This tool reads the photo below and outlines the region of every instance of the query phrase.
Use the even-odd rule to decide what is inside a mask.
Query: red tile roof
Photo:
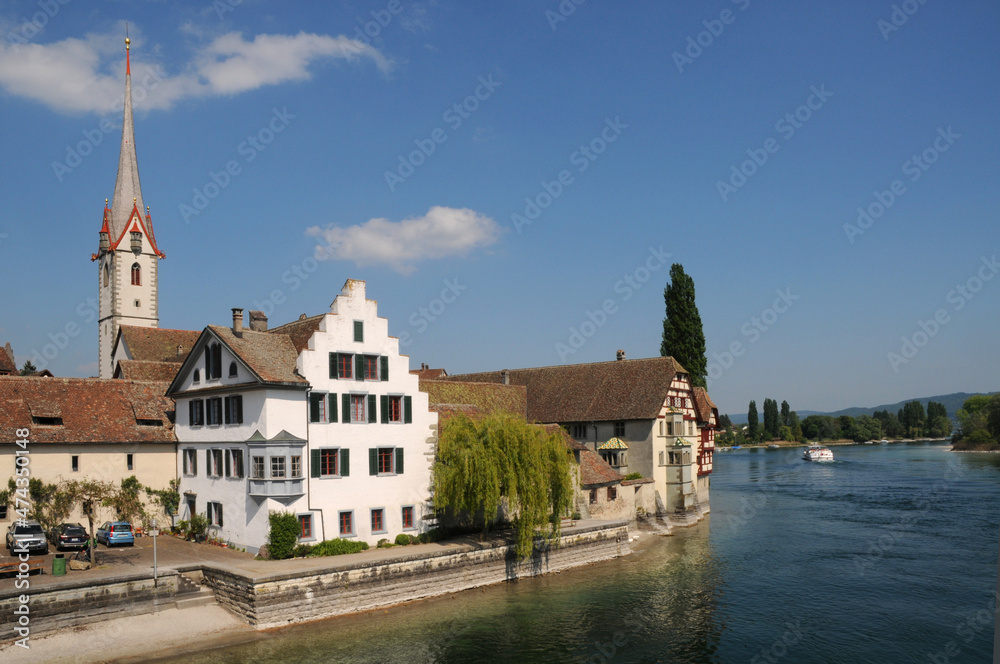
[[[624,479],[622,475],[608,464],[599,454],[589,449],[586,449],[580,452],[580,483],[581,487],[601,486],[610,484],[619,483]]]
[[[202,332],[196,331],[130,326],[121,326],[119,333],[126,345],[133,360],[182,363],[187,357]],[[181,346],[180,355],[177,346]]]
[[[266,383],[299,384],[308,386],[308,381],[296,372],[296,363],[299,351],[288,334],[275,333],[274,331],[262,332],[255,332],[244,329],[239,337],[235,336],[230,327],[212,325],[207,328],[217,335],[256,375],[260,380]]]
[[[697,414],[697,418],[699,422],[709,422],[712,415],[716,415],[716,421],[718,421],[718,412],[716,406],[709,396],[706,388],[702,387],[693,387],[693,401]]]
[[[410,370],[409,374],[417,375],[422,380],[437,380],[448,376],[446,370],[442,368],[437,369],[424,368],[417,370]]]
[[[480,383],[421,379],[419,383],[419,390],[428,394],[431,409],[448,416],[463,412],[471,417],[501,413],[510,413],[524,418],[526,413],[526,390],[523,386],[501,385],[493,383]]]
[[[287,335],[291,340],[297,353],[300,353],[308,347],[308,341],[317,330],[325,314],[320,314],[312,317],[305,318],[268,330],[268,333],[273,334]]]
[[[671,382],[678,373],[687,373],[685,369],[670,356],[641,359],[511,370],[506,372],[511,385],[524,385],[527,389],[527,417],[530,422],[578,422],[647,419],[655,418],[663,405]],[[449,376],[445,380],[473,381],[495,383],[503,383],[503,371]]]
[[[59,443],[174,443],[173,427],[174,401],[164,395],[167,383],[73,378],[49,378],[0,376],[0,443],[10,443],[18,438],[16,429],[30,428],[30,444]],[[60,418],[62,424],[39,423],[32,418]],[[140,424],[137,420],[159,420],[159,425]]]
[[[557,424],[539,424],[538,426],[550,434],[560,434],[565,445],[572,450],[576,451],[580,451],[588,449],[585,445],[573,439],[563,427]]]
[[[120,360],[116,368],[115,378],[137,381],[171,382],[177,374],[179,367],[179,363],[136,360]]]

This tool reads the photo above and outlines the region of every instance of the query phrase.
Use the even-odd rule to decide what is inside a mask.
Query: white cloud
[[[305,234],[321,238],[321,245],[314,251],[318,260],[334,259],[354,261],[359,266],[385,264],[403,274],[412,274],[418,261],[466,254],[473,249],[491,245],[499,239],[501,229],[494,220],[471,209],[434,206],[424,216],[407,218],[396,223],[383,218],[374,218],[362,224],[343,228],[332,224],[325,229],[310,227]]]
[[[340,35],[336,37],[301,32],[296,35],[257,35],[247,39],[237,31],[216,37],[196,54],[178,75],[167,76],[163,68],[137,55],[134,41],[132,50],[133,97],[136,107],[165,109],[186,98],[237,94],[269,85],[310,79],[310,65],[327,60],[344,60],[352,62],[370,58],[383,73],[392,68],[392,62],[369,44]],[[32,99],[58,111],[107,113],[120,108],[123,88],[122,55],[119,36],[89,35],[83,39],[71,38],[48,44],[26,44],[0,43],[0,85],[9,94]],[[138,86],[143,88],[142,100],[136,93]]]

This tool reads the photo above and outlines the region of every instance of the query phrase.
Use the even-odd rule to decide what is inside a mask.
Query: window
[[[141,269],[138,263],[134,263],[131,267],[131,284],[135,286],[141,285]]]
[[[200,399],[194,399],[189,402],[189,426],[199,426],[204,425],[204,402]]]
[[[134,470],[134,456],[131,452],[126,455],[126,460],[127,470]]]
[[[265,479],[265,460],[263,456],[252,456],[251,463],[251,477],[254,479]]]
[[[222,424],[222,397],[215,397],[206,400],[206,419],[209,426]]]
[[[141,305],[140,300],[135,298],[134,303],[135,308],[139,308]]]
[[[625,421],[616,421],[614,424],[614,437],[620,437],[625,435]]]
[[[587,426],[583,424],[575,424],[572,428],[572,434],[573,438],[578,439],[585,439],[587,435]]]
[[[210,477],[221,477],[223,473],[223,450],[219,449],[206,449],[206,463],[207,475]]]
[[[193,373],[193,377],[192,381],[194,385],[200,383],[200,370],[196,369],[195,369]]]
[[[226,451],[225,476],[235,478],[242,479],[244,476],[243,453],[242,449],[230,449]]]
[[[311,514],[300,514],[298,517],[300,528],[300,539],[312,539],[312,521]]]
[[[357,320],[354,323],[354,342],[364,342],[364,325],[363,321]]]
[[[242,395],[225,396],[225,424],[243,424],[243,418]]]
[[[291,456],[291,473],[290,477],[294,479],[301,478],[302,476],[302,457],[299,455]]]
[[[328,419],[327,400],[327,393],[312,392],[309,397],[310,401],[310,422],[315,423],[321,423],[331,421]],[[335,400],[332,402],[335,404]]]
[[[402,396],[385,396],[383,399],[383,422],[402,422]]]
[[[104,267],[104,275],[103,286],[106,287],[109,285],[109,265],[106,263]]]
[[[364,355],[364,378],[367,380],[378,380],[379,356],[375,355]]]
[[[589,504],[593,505],[597,503],[597,489],[591,489],[589,495]]]
[[[206,515],[210,525],[219,527],[223,527],[223,507],[221,503],[215,502],[208,502],[206,505]]]
[[[610,485],[607,489],[607,498],[609,502],[616,500],[617,496],[617,488]]]
[[[0,504],[0,520],[7,520],[8,504]]]
[[[71,466],[72,472],[79,472],[79,456],[74,454],[71,458]]]
[[[402,506],[402,526],[404,530],[409,529],[414,529],[414,506]]]
[[[369,448],[369,465],[370,475],[397,474],[403,474],[403,448],[384,447],[382,448]]]
[[[311,451],[311,476],[316,478],[321,477],[345,477],[349,476],[349,450],[344,448],[326,448],[322,449],[316,449]]]
[[[272,479],[282,479],[286,477],[286,459],[282,456],[275,456],[270,458],[271,476]]]
[[[353,511],[343,511],[339,513],[339,532],[341,536],[349,536],[354,534],[353,527]]]
[[[371,529],[373,534],[382,533],[387,532],[385,531],[384,508],[371,509]]]
[[[221,362],[222,358],[221,347],[220,343],[213,343],[205,347],[205,374],[206,380],[216,379],[221,377]]]
[[[197,475],[197,462],[196,449],[184,449],[183,454],[183,471],[184,475],[191,476]]]
[[[238,370],[236,362],[231,362],[229,369],[229,377],[238,377]]]
[[[366,411],[366,395],[350,394],[351,422],[356,423],[363,422],[367,422]]]
[[[669,419],[666,423],[666,435],[671,436],[673,435],[673,421]]]
[[[353,355],[348,353],[334,353],[334,375],[331,375],[331,378],[344,378],[349,379],[353,377]]]

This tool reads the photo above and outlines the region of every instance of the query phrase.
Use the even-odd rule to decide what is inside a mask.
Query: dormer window
[[[229,377],[238,377],[238,370],[236,362],[231,362],[229,369]]]
[[[137,263],[133,263],[131,270],[131,284],[134,286],[141,286],[141,266]]]
[[[206,380],[216,379],[221,377],[221,345],[218,343],[209,344],[205,349],[205,374]]]

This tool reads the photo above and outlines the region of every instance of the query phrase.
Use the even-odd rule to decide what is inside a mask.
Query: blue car
[[[109,547],[113,545],[134,545],[134,536],[131,525],[127,522],[120,521],[118,522],[106,522],[97,529],[96,534],[96,540],[104,544]]]

